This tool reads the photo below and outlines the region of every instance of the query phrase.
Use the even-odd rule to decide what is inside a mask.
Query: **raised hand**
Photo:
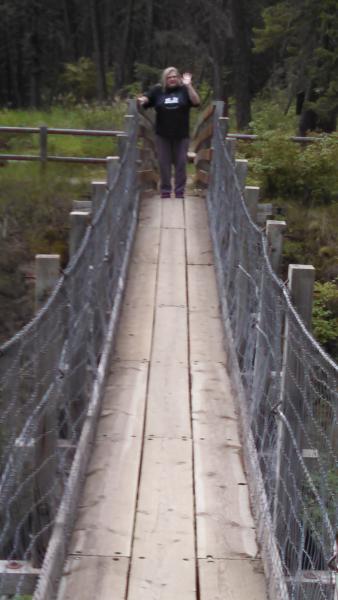
[[[192,76],[191,73],[187,72],[184,72],[182,76],[182,83],[185,85],[190,85],[192,80]]]

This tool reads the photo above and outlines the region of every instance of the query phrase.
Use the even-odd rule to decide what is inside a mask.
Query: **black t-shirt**
[[[153,107],[156,112],[155,131],[159,136],[175,139],[181,139],[189,137],[189,111],[192,105],[186,86],[182,85],[172,89],[163,91],[161,85],[158,84],[145,94],[149,100],[145,108]]]

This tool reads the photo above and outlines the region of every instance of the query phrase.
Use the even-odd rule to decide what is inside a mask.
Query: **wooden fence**
[[[48,161],[59,162],[85,163],[96,164],[106,164],[106,157],[82,157],[58,156],[48,155],[48,135],[65,135],[78,136],[101,137],[112,137],[117,138],[119,147],[122,145],[127,135],[126,132],[118,130],[98,130],[51,128],[45,126],[37,127],[12,127],[0,126],[0,133],[27,134],[35,134],[39,135],[39,155],[9,154],[0,154],[0,160],[17,161],[39,161],[43,164]]]

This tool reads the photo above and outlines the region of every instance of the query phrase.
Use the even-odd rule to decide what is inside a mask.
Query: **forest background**
[[[192,72],[204,106],[214,99],[222,99],[230,116],[231,130],[248,131],[259,134],[258,142],[239,145],[239,152],[250,159],[249,183],[261,185],[262,200],[273,202],[288,223],[284,252],[284,276],[289,262],[314,264],[317,275],[313,326],[316,337],[338,361],[338,174],[338,138],[321,134],[335,122],[338,108],[338,0],[203,0],[87,0],[3,0],[0,7],[0,125],[45,125],[57,127],[116,128],[121,125],[125,99],[134,96],[157,81],[161,70],[170,64]],[[29,274],[34,254],[40,252],[61,252],[63,264],[67,263],[68,213],[73,199],[86,197],[90,180],[99,175],[85,167],[48,167],[48,173],[42,173],[36,166],[3,162],[0,171],[0,340],[5,341],[32,316],[33,304]],[[112,154],[112,143],[68,139],[58,142],[58,153],[93,156]],[[316,129],[319,142],[301,147],[289,141],[297,132],[299,118],[307,112],[317,117],[310,127]],[[0,134],[0,152],[27,151],[35,144],[26,138]]]

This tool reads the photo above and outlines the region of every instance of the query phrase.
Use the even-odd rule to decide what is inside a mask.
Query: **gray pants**
[[[181,197],[184,195],[186,180],[186,171],[187,155],[189,144],[189,138],[176,139],[165,138],[156,134],[156,144],[158,156],[161,182],[160,187],[161,194],[170,194],[172,189],[171,182],[171,177],[172,165],[174,165],[175,173],[175,195]]]

